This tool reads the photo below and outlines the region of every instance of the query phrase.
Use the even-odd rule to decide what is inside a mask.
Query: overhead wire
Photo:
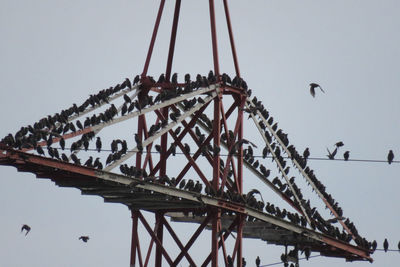
[[[342,161],[357,162],[378,163],[388,163],[388,161],[387,160],[369,159],[350,159],[346,160],[342,159],[331,159],[323,157],[310,157],[306,159],[308,160],[323,161]],[[101,152],[112,152],[112,150],[110,149],[101,149]],[[261,155],[253,155],[254,158],[263,158],[263,156]],[[89,151],[96,151],[98,150],[94,148],[90,148],[86,150]],[[185,155],[185,153],[181,152],[177,152],[174,154],[179,155]],[[155,151],[150,151],[150,153],[154,154],[158,154],[161,152]],[[397,161],[393,160],[392,163],[400,163],[400,160]],[[264,158],[273,159],[273,157],[272,156],[268,156]],[[227,156],[230,154],[220,154],[220,156]],[[290,157],[286,156],[282,157],[290,160]],[[190,155],[194,155],[196,153],[189,153]],[[57,149],[61,149],[61,147],[57,147]],[[70,149],[65,148],[64,151]]]

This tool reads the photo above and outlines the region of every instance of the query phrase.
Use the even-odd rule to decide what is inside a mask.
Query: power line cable
[[[388,161],[387,160],[369,159],[348,159],[347,161],[352,162],[357,162],[376,163],[388,163]],[[326,161],[345,161],[347,160],[341,159],[331,159],[323,157],[310,157],[306,160]],[[101,152],[112,152],[112,150],[110,149],[101,149]],[[253,155],[254,158],[263,158],[263,156],[261,155]],[[160,152],[156,151],[150,151],[150,153],[155,154],[160,154]],[[179,155],[184,155],[184,153],[182,152],[177,152],[174,154]],[[87,149],[87,151],[97,151],[97,149],[92,148],[94,149]],[[220,154],[220,156],[227,156],[230,154]],[[266,158],[270,159],[274,158],[272,156],[267,156]],[[400,159],[399,161],[392,161],[392,163],[400,163]],[[282,158],[289,159],[291,158],[287,156],[286,156]],[[194,155],[196,153],[189,153],[190,155]],[[57,149],[61,149],[61,147],[57,147]],[[69,149],[65,148],[64,151]]]

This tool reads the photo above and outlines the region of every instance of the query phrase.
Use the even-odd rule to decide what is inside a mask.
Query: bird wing
[[[325,92],[322,88],[321,86],[318,86],[323,93],[325,93]]]

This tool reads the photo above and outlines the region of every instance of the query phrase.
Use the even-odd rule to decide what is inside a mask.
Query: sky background
[[[394,151],[395,159],[400,160],[399,122],[400,80],[400,2],[395,0],[375,1],[366,0],[334,1],[267,1],[263,0],[243,1],[230,1],[230,9],[241,73],[258,98],[270,112],[300,152],[309,146],[312,157],[325,157],[327,147],[332,148],[337,141],[344,141],[345,147],[337,153],[340,159],[345,150],[350,150],[350,158],[385,160],[390,148]],[[141,73],[143,66],[159,1],[115,0],[58,1],[0,0],[0,75],[1,137],[41,118],[83,101],[91,94],[114,85]],[[82,196],[79,190],[58,187],[46,179],[36,179],[33,174],[17,172],[15,168],[0,166],[0,266],[129,266],[131,223],[129,210],[123,205],[103,203],[102,197]],[[354,222],[360,234],[370,240],[377,239],[380,248],[385,237],[389,239],[390,248],[396,248],[400,238],[399,185],[400,164],[331,161],[310,161],[310,166],[344,210],[344,215]],[[173,70],[182,79],[185,73],[205,75],[213,67],[207,1],[183,1],[177,39]],[[148,74],[158,77],[165,70],[174,2],[166,1],[165,10]],[[262,241],[245,240],[243,254],[252,267],[258,254],[264,264],[278,262],[283,249]],[[216,1],[221,71],[233,75],[234,71],[221,1]],[[301,266],[369,266],[369,262],[347,263],[342,259],[318,257],[301,262]],[[373,266],[397,266],[400,259],[400,253],[375,252]],[[308,86],[309,82],[318,82],[327,93],[316,92],[316,98],[311,97]],[[197,225],[173,224],[183,230],[179,233],[184,240]],[[249,190],[258,186],[256,179],[246,177],[245,187]],[[267,188],[262,197],[267,201],[280,202]],[[25,222],[33,228],[27,237],[20,233],[20,228]],[[253,141],[258,137],[254,127],[244,134]],[[86,245],[78,240],[79,235],[89,235],[91,239]],[[208,235],[199,244],[207,247]],[[141,238],[146,242],[148,234],[141,234]]]

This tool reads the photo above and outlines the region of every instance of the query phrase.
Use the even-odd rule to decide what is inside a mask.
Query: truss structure
[[[0,164],[17,167],[18,171],[35,173],[38,178],[49,178],[59,186],[79,188],[83,194],[102,196],[106,202],[121,203],[130,208],[132,219],[131,266],[149,266],[152,251],[155,259],[154,266],[178,266],[184,258],[191,266],[244,266],[242,238],[254,238],[264,240],[269,243],[293,248],[293,253],[284,255],[283,260],[296,262],[298,251],[317,252],[324,256],[341,257],[349,261],[358,260],[371,260],[371,244],[359,235],[353,224],[348,220],[343,220],[343,211],[308,166],[306,161],[289,142],[287,135],[281,130],[260,101],[250,97],[251,91],[241,77],[233,37],[227,0],[223,1],[236,75],[233,79],[219,70],[214,1],[209,0],[214,69],[207,76],[198,75],[193,81],[188,75],[181,83],[171,72],[181,1],[176,0],[166,71],[156,82],[147,72],[165,1],[161,0],[143,72],[141,76],[101,91],[80,105],[44,118],[38,122],[4,138],[0,144]],[[307,201],[292,175],[295,171],[304,178],[332,214],[332,218],[324,219]],[[196,261],[190,250],[200,235],[209,235],[210,248],[200,261]],[[287,203],[291,211],[286,210],[257,199],[256,194],[265,195],[269,188]],[[260,134],[264,147],[260,148],[247,139],[244,116],[248,116]],[[172,222],[187,222],[199,224],[186,243],[181,240],[179,230]],[[169,251],[163,238],[166,233],[170,235],[179,249],[176,257]],[[138,230],[140,224],[145,228],[150,240],[149,247],[145,248],[140,241]],[[266,186],[249,192],[244,192],[244,183],[250,183],[256,178]],[[111,150],[106,160],[98,152],[108,150],[103,142],[112,135]],[[154,213],[155,221],[153,227],[144,216],[143,211]],[[135,128],[135,133],[117,129],[122,124]],[[244,177],[244,167],[251,171],[252,177]],[[332,220],[338,221],[342,229],[333,226]],[[228,252],[228,241],[232,244],[233,250]],[[271,180],[273,171],[278,176]]]

